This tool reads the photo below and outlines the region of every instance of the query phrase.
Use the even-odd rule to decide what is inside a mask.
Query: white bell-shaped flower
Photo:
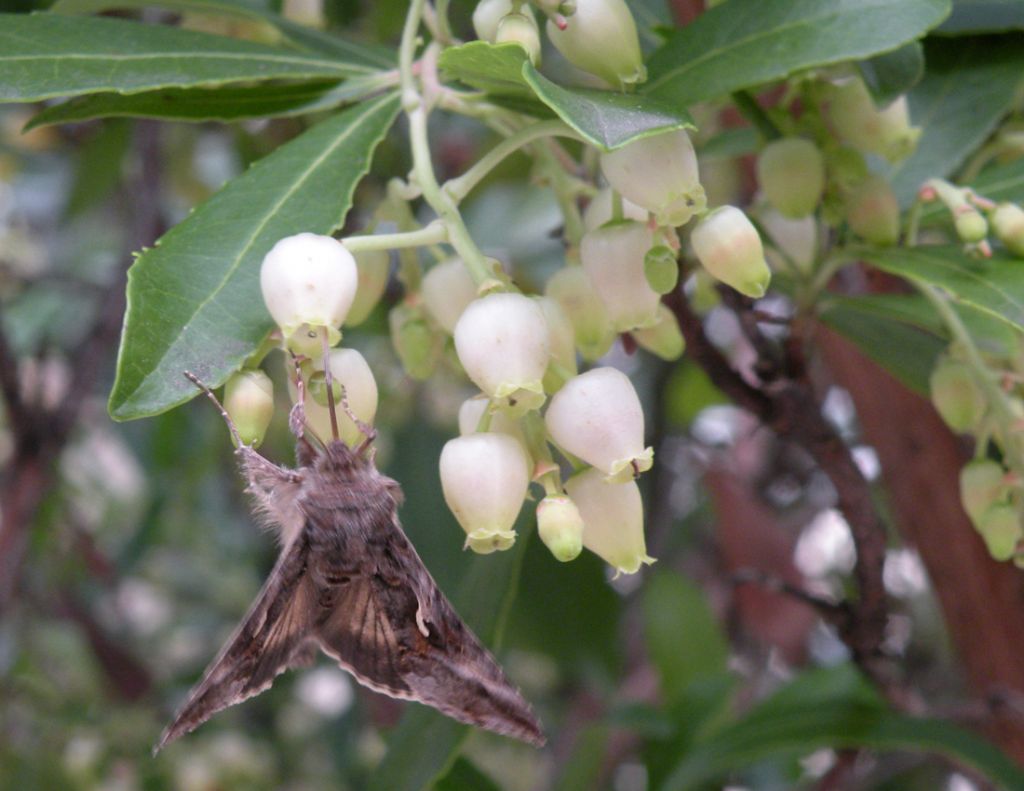
[[[608,312],[613,328],[620,332],[654,324],[661,295],[652,289],[645,274],[645,256],[654,244],[653,232],[645,225],[632,220],[607,226],[585,233],[581,241],[580,256],[583,267]]]
[[[258,447],[262,442],[274,412],[274,402],[273,385],[270,379],[261,369],[239,371],[232,375],[225,384],[223,406],[234,423],[242,443],[252,447]]]
[[[583,519],[576,505],[569,497],[562,495],[548,495],[537,506],[536,513],[539,536],[557,560],[564,562],[572,560],[582,552],[584,526]]]
[[[550,363],[544,378],[545,391],[551,393],[560,388],[565,378],[577,374],[577,360],[575,344],[575,332],[571,322],[558,302],[549,297],[533,297],[534,300],[542,310],[548,327],[550,355]]]
[[[612,194],[614,190],[610,187],[605,187],[597,192],[585,209],[582,217],[584,226],[587,231],[596,229],[611,221],[613,216]],[[624,197],[621,197],[623,219],[633,220],[645,223],[648,218],[648,211]]]
[[[922,129],[911,125],[906,96],[900,96],[881,109],[877,108],[864,82],[859,78],[851,78],[833,86],[829,92],[829,101],[828,115],[836,132],[841,139],[863,152],[878,154],[891,162],[895,162],[908,156],[915,149]]]
[[[678,227],[684,224],[695,214],[706,209],[706,196],[699,179],[697,158],[688,134],[683,129],[637,140],[617,150],[601,154],[601,169],[609,184],[627,199],[653,213],[659,225]]]
[[[730,206],[722,206],[707,214],[693,230],[690,239],[694,252],[705,270],[714,277],[745,295],[754,298],[760,298],[765,294],[771,277],[759,235],[750,221],[740,209]]]
[[[643,445],[644,417],[638,396],[629,378],[617,369],[603,366],[571,378],[552,398],[545,416],[548,431],[555,443],[566,451],[599,469],[611,480],[629,480],[652,466],[653,449]]]
[[[421,295],[428,314],[449,334],[453,334],[457,322],[463,311],[477,296],[477,287],[467,268],[459,258],[452,258],[432,266],[424,276],[421,286]]]
[[[363,355],[354,349],[338,348],[330,350],[329,361],[333,381],[332,390],[335,401],[335,412],[339,433],[339,438],[351,447],[355,447],[364,441],[365,435],[340,406],[342,387],[351,410],[363,423],[372,426],[378,406],[378,389],[373,373]],[[327,404],[325,380],[321,360],[317,360],[308,368],[309,372],[305,377],[308,392],[304,404],[306,421],[311,430],[320,438],[326,440],[333,438],[329,410]]]
[[[260,281],[263,298],[269,312],[294,350],[306,353],[316,348],[323,328],[327,329],[330,346],[340,341],[339,328],[344,321],[355,297],[358,281],[357,267],[353,255],[339,242],[331,237],[308,233],[301,233],[279,240],[266,255],[261,266]]]
[[[494,44],[500,20],[513,11],[512,0],[479,0],[472,14],[472,24],[478,38]]]
[[[635,482],[616,483],[608,482],[600,469],[589,469],[571,478],[566,484],[566,491],[580,511],[584,521],[583,545],[606,561],[620,574],[631,574],[637,572],[643,564],[651,564],[655,559],[647,555],[643,527],[643,509],[641,495]]]
[[[514,438],[521,444],[526,453],[527,443],[520,421],[512,417],[503,410],[490,410],[490,399],[485,396],[475,396],[465,400],[460,406],[458,413],[458,422],[459,434],[463,436],[484,431],[505,434]],[[490,412],[486,428],[481,429],[484,414]]]
[[[756,164],[758,181],[766,199],[782,215],[789,218],[801,218],[815,212],[824,192],[826,175],[825,160],[820,150],[812,141],[795,137],[784,137],[768,143],[758,157]]]
[[[382,296],[387,285],[390,269],[390,254],[385,250],[371,250],[354,253],[357,268],[358,284],[354,300],[345,319],[346,326],[356,326],[365,321]]]
[[[545,288],[545,295],[555,300],[573,325],[576,345],[585,360],[594,361],[606,353],[612,345],[616,334],[605,306],[588,275],[581,266],[565,266],[556,272],[549,280]]]
[[[774,209],[766,209],[760,216],[761,223],[779,252],[786,258],[782,268],[794,268],[801,273],[806,274],[811,272],[817,253],[817,222],[813,214],[794,219],[784,216]],[[778,258],[771,263],[778,263]]]
[[[636,25],[625,0],[573,0],[574,12],[566,17],[564,30],[549,19],[546,29],[550,41],[569,62],[581,69],[599,77],[613,87],[619,89],[641,82],[646,78]]]
[[[496,293],[474,300],[465,310],[455,326],[454,339],[458,357],[470,379],[489,397],[503,401],[511,410],[538,408],[545,401],[542,381],[550,356],[550,343],[547,323],[540,307],[528,297],[514,293]]]
[[[466,546],[481,554],[510,548],[515,540],[514,525],[528,488],[530,473],[528,460],[518,441],[503,433],[487,432],[462,436],[448,441],[442,450],[439,463],[442,488],[446,503],[467,535]]]

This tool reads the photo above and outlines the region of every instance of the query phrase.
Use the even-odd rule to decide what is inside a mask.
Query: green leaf
[[[469,730],[469,726],[461,724],[427,706],[412,703],[388,740],[388,750],[372,777],[368,791],[418,791],[429,788],[454,767],[459,749]],[[530,536],[522,535],[511,550],[486,556],[473,556],[457,595],[453,598],[457,611],[484,643],[493,648],[500,643],[503,627],[515,596],[526,547],[531,543]]]
[[[891,169],[890,181],[902,205],[909,205],[923,181],[931,177],[945,177],[954,173],[991,133],[1011,107],[1024,80],[1024,48],[1015,36],[946,39],[932,38],[925,42],[926,74],[908,96],[911,120],[923,130],[914,154]]]
[[[907,92],[919,82],[924,73],[925,65],[923,50],[920,42],[914,41],[894,50],[860,62],[857,66],[876,103],[880,106],[886,106],[901,95]]]
[[[34,116],[26,126],[26,130],[39,126],[88,120],[105,117],[144,117],[187,122],[228,121],[304,114],[332,108],[340,104],[354,101],[382,88],[382,77],[372,75],[339,82],[332,80],[292,84],[266,84],[212,88],[173,88],[136,94],[100,93],[80,96],[46,108]]]
[[[365,70],[394,68],[395,56],[385,48],[356,43],[301,25],[244,0],[58,0],[49,11],[64,14],[97,14],[111,10],[124,9],[162,8],[175,11],[213,16],[225,16],[243,20],[264,29],[268,38],[280,37],[309,51],[320,53],[356,66],[363,66]]]
[[[445,776],[433,786],[433,791],[501,791],[500,787],[474,764],[464,757],[459,757]]]
[[[660,787],[660,791],[685,791],[724,777],[730,772],[758,761],[794,754],[806,754],[823,747],[844,748],[864,747],[882,750],[906,750],[939,754],[974,769],[1006,789],[1024,789],[1024,773],[996,747],[979,737],[950,723],[935,719],[910,717],[889,711],[874,690],[849,665],[807,672],[763,702],[743,718],[698,741],[694,748],[686,752],[670,776]]]
[[[519,44],[509,43],[494,45],[484,41],[473,41],[456,47],[449,47],[442,51],[438,61],[439,68],[447,79],[457,80],[468,86],[485,92],[493,96],[513,96],[528,100],[533,98],[533,91],[524,78],[523,71],[524,64],[529,62],[526,51]]]
[[[0,83],[0,102],[23,102],[100,92],[134,93],[170,87],[209,87],[250,80],[340,78],[366,73],[366,69],[308,54],[239,40],[164,26],[149,25],[113,18],[75,18],[45,13],[28,14],[0,14],[0,65],[5,77]]]
[[[889,52],[921,36],[950,13],[949,0],[904,0],[895,4],[887,0],[792,0],[788,2],[755,0],[730,0],[711,9],[677,32],[652,56],[648,65],[650,78],[643,91],[683,105],[716,98],[738,90],[786,78],[798,71]]]
[[[1024,5],[1018,0],[954,0],[952,13],[935,32],[940,34],[957,35],[1001,32],[1024,29]]]
[[[645,586],[643,604],[645,635],[650,656],[660,675],[663,697],[674,701],[692,683],[699,678],[720,675],[725,672],[729,651],[727,642],[701,590],[676,572],[657,571],[652,575]]]
[[[958,247],[918,247],[914,248],[857,248],[846,252],[882,270],[918,283],[937,286],[947,291],[956,299],[1011,325],[1018,330],[1024,331],[1024,268],[1019,260],[997,257],[982,260],[969,257]]]
[[[912,391],[927,397],[930,392],[929,378],[936,358],[949,344],[937,335],[924,330],[910,322],[896,318],[899,314],[873,297],[830,297],[819,309],[819,319],[853,343],[868,357],[885,369]]]
[[[564,121],[594,145],[605,150],[613,150],[636,140],[670,131],[695,127],[687,111],[679,105],[670,106],[643,95],[584,89],[566,89],[547,79],[527,61],[523,65],[523,77],[540,99]]]
[[[327,234],[340,227],[350,206],[356,184],[368,170],[374,149],[392,124],[400,106],[393,93],[352,108],[321,123],[274,151],[219,191],[139,257],[128,274],[128,303],[116,377],[108,408],[115,419],[124,420],[156,414],[189,399],[196,392],[181,374],[190,369],[212,386],[218,386],[255,349],[272,326],[260,295],[258,270],[263,256],[279,238],[304,231]]]
[[[122,159],[130,146],[132,127],[125,121],[113,121],[105,125],[79,150],[74,177],[67,203],[66,216],[72,217],[96,205],[114,190],[122,176]]]

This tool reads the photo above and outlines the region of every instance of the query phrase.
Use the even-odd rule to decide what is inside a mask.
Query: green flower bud
[[[888,181],[878,175],[870,175],[854,189],[846,199],[846,219],[853,232],[870,243],[882,246],[894,245],[899,239],[900,229],[900,213],[897,199]]]
[[[579,266],[565,266],[553,275],[546,285],[545,295],[557,301],[573,326],[576,344],[585,360],[590,361],[597,360],[609,350],[615,338],[615,333],[607,310],[586,272]]]
[[[582,552],[584,524],[578,508],[569,497],[562,495],[548,495],[538,505],[536,511],[539,536],[557,560],[567,562],[576,558]]]
[[[990,507],[982,516],[977,527],[985,542],[990,555],[995,559],[1001,561],[1009,560],[1014,556],[1018,543],[1024,536],[1021,525],[1020,515],[1015,507],[1009,504],[1000,503]]]
[[[962,241],[969,244],[979,242],[986,238],[988,231],[988,223],[982,214],[973,207],[967,210],[954,212],[954,224],[957,234]]]
[[[956,432],[965,432],[977,425],[984,415],[987,405],[985,397],[975,378],[973,371],[967,364],[947,356],[940,359],[933,370],[930,379],[931,401],[946,424]]]
[[[567,17],[565,28],[561,29],[549,19],[546,28],[549,40],[569,62],[581,69],[599,77],[613,87],[619,89],[642,82],[646,79],[646,70],[643,64],[638,35],[633,17],[624,0],[576,0],[574,13]]]
[[[658,357],[667,361],[672,361],[680,358],[685,350],[685,341],[674,313],[665,304],[659,304],[656,324],[646,328],[633,330],[631,334],[640,346]]]
[[[225,385],[223,405],[235,426],[243,444],[252,447],[258,447],[262,442],[274,412],[273,386],[269,377],[261,370],[253,369],[239,371],[231,376]]]
[[[401,304],[394,307],[389,314],[389,325],[392,344],[407,373],[413,378],[419,380],[426,380],[433,374],[443,348],[442,338],[431,328],[418,309],[405,304]]]
[[[357,270],[358,284],[354,300],[345,320],[345,326],[357,326],[366,320],[381,298],[387,285],[390,269],[390,255],[384,250],[358,252],[354,254]]]
[[[1013,203],[1004,202],[998,205],[991,216],[991,225],[996,235],[1005,246],[1010,253],[1019,258],[1024,258],[1024,209]]]
[[[1006,470],[997,462],[987,459],[976,459],[963,466],[959,478],[961,500],[965,511],[976,526],[981,523],[981,518],[990,507],[1006,497],[1009,488]]]
[[[648,250],[644,257],[644,272],[647,283],[657,294],[667,294],[674,290],[678,284],[679,268],[676,251],[665,245],[656,245]]]
[[[495,39],[495,44],[512,43],[519,44],[527,53],[532,65],[539,66],[541,58],[541,44],[537,24],[529,10],[527,14],[513,13],[507,15],[499,21]]]
[[[766,262],[761,241],[757,231],[743,212],[733,206],[724,206],[716,209],[706,215],[694,229],[691,235],[691,241],[695,254],[706,271],[714,277],[749,297],[759,298],[764,295],[770,282],[771,274]]]
[[[910,126],[906,96],[899,97],[882,110],[876,108],[868,90],[861,79],[855,78],[833,87],[830,94],[829,116],[837,133],[841,139],[863,152],[878,154],[891,162],[903,159],[913,151],[921,134],[920,128]]]
[[[792,137],[776,140],[766,145],[758,157],[756,166],[758,181],[768,202],[787,218],[799,218],[813,213],[820,201],[825,188],[825,164],[823,155],[812,141]]]

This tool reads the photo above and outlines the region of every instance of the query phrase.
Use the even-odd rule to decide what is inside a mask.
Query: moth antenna
[[[293,354],[292,356],[295,376],[294,382],[297,391],[296,402],[292,407],[289,414],[289,430],[300,444],[314,445],[308,441],[311,437],[321,448],[325,447],[325,443],[309,425],[306,421],[304,408],[306,389],[301,373],[301,360]]]
[[[238,431],[232,419],[220,401],[208,386],[199,379],[196,375],[189,371],[183,371],[184,376],[209,398],[215,406],[226,423],[236,448],[248,447],[242,441]]]
[[[325,385],[327,397],[327,405],[330,421],[333,439],[338,440],[340,436],[334,399],[333,388],[333,377],[330,364],[328,329],[324,327],[321,335],[322,345],[323,363],[325,378]]]
[[[362,421],[355,413],[348,402],[345,385],[339,385],[340,389],[340,397],[339,402],[342,409],[346,415],[358,428],[365,438],[355,451],[361,453],[367,450],[370,445],[377,435],[376,429]]]

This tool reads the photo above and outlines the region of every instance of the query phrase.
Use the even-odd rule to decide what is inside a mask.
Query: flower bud
[[[526,14],[520,13],[511,13],[502,18],[499,22],[495,38],[495,44],[510,43],[519,44],[526,52],[532,64],[538,67],[541,57],[541,44],[537,24],[530,11]]]
[[[987,509],[980,519],[977,528],[984,540],[991,556],[996,560],[1003,561],[1011,559],[1014,555],[1018,543],[1024,536],[1022,531],[1020,515],[1015,507],[1006,503],[998,503]]]
[[[905,95],[899,97],[882,110],[877,109],[863,81],[857,78],[832,87],[828,114],[837,133],[841,139],[863,152],[876,154],[892,162],[903,159],[913,151],[921,134],[921,129],[910,125],[909,113]]]
[[[548,328],[550,361],[543,380],[545,392],[552,393],[560,388],[566,376],[571,376],[577,374],[577,362],[574,329],[570,321],[557,301],[549,297],[532,297],[543,313]]]
[[[931,401],[946,424],[956,432],[965,432],[976,426],[986,412],[986,400],[983,392],[979,386],[970,367],[965,363],[947,356],[940,359],[933,370],[930,379]]]
[[[481,40],[494,43],[497,35],[498,26],[501,20],[513,10],[511,0],[480,0],[475,7],[472,17],[472,24],[477,36]]]
[[[660,295],[672,292],[678,284],[679,274],[679,266],[677,258],[677,251],[666,245],[658,244],[648,250],[644,258],[644,271],[645,279],[652,290]]]
[[[972,207],[965,210],[954,212],[954,225],[959,238],[964,242],[969,244],[979,242],[986,238],[988,231],[988,224],[984,216],[978,211]]]
[[[771,275],[765,260],[762,244],[757,231],[743,212],[733,206],[724,206],[716,209],[705,216],[694,229],[691,235],[691,241],[695,254],[706,271],[714,277],[749,297],[759,298],[764,295],[769,284]]]
[[[616,569],[618,574],[632,574],[639,570],[642,564],[651,564],[655,560],[647,555],[643,530],[643,508],[639,489],[635,482],[611,483],[606,480],[603,471],[591,468],[575,476],[565,483],[568,495],[576,504],[584,521],[583,542],[585,547],[599,556]]]
[[[553,396],[545,417],[548,431],[555,443],[566,451],[599,469],[611,480],[620,481],[629,480],[652,467],[653,448],[643,446],[644,418],[640,401],[629,378],[615,368],[604,367],[594,369],[572,378]]]
[[[567,17],[565,28],[561,29],[549,19],[546,29],[549,40],[569,62],[581,69],[597,76],[618,90],[646,80],[646,70],[643,64],[636,26],[632,15],[624,0],[576,0],[574,13]]]
[[[576,505],[569,497],[562,495],[548,495],[538,505],[536,510],[538,533],[541,539],[558,561],[567,562],[576,558],[582,552],[584,526],[582,517]]]
[[[530,473],[527,458],[519,443],[507,435],[490,432],[461,436],[446,442],[440,456],[440,474],[445,501],[467,535],[466,546],[481,554],[510,548],[515,540],[514,524],[528,488]]]
[[[477,287],[467,268],[459,258],[452,258],[434,265],[425,274],[421,284],[421,295],[427,312],[449,335],[453,333],[457,322],[463,311],[477,296]]]
[[[645,274],[645,255],[653,245],[653,232],[647,227],[632,220],[605,226],[584,234],[580,247],[580,257],[583,267],[607,311],[613,327],[617,331],[626,331],[653,323],[661,296],[648,284]]]
[[[395,305],[389,314],[389,325],[392,344],[405,370],[413,379],[424,380],[432,375],[442,352],[443,344],[441,337],[430,327],[418,309],[405,304]]]
[[[319,338],[323,328],[327,328],[329,345],[335,345],[341,338],[339,329],[353,303],[358,281],[355,259],[341,243],[331,237],[306,232],[279,240],[263,259],[260,275],[261,290],[268,310],[290,345],[293,338],[301,345],[307,339]],[[307,343],[302,353],[312,350]]]
[[[590,201],[583,213],[583,220],[584,226],[587,231],[599,228],[613,219],[612,188],[606,187],[599,191]],[[622,196],[621,197],[623,219],[646,223],[648,218],[648,211]]]
[[[870,243],[882,246],[894,245],[899,239],[900,229],[900,212],[897,199],[888,181],[878,175],[870,175],[853,189],[846,199],[846,219],[853,232]]]
[[[989,459],[975,459],[964,466],[961,470],[959,478],[961,501],[965,511],[976,526],[980,524],[982,516],[993,505],[1005,497],[1008,489],[1006,470],[998,463]]]
[[[269,377],[261,370],[254,369],[240,371],[230,376],[225,385],[223,405],[235,426],[243,444],[252,447],[258,447],[262,442],[274,412],[274,401],[273,386]]]
[[[338,426],[339,438],[351,447],[356,447],[365,440],[365,435],[340,406],[342,390],[353,413],[365,424],[372,426],[378,406],[378,389],[373,373],[362,354],[353,349],[345,348],[331,349],[328,359],[332,376],[332,390],[335,402],[335,414]],[[305,379],[309,396],[304,403],[306,421],[311,430],[319,437],[325,440],[333,438],[326,389],[326,383],[323,370],[313,369]]]
[[[607,309],[599,296],[586,272],[579,266],[565,266],[550,278],[545,289],[545,295],[557,301],[573,326],[576,345],[585,360],[594,361],[606,353],[614,340],[615,334]]]
[[[469,378],[488,396],[506,401],[510,408],[527,409],[540,407],[544,400],[542,380],[549,361],[550,343],[547,325],[541,308],[528,297],[514,293],[494,293],[475,300],[466,308],[455,327],[454,338],[457,354]]]
[[[387,285],[390,271],[390,254],[384,250],[360,251],[354,254],[357,269],[358,285],[353,302],[345,320],[346,326],[357,326],[366,320],[381,298]]]
[[[825,185],[825,164],[823,155],[813,142],[800,138],[790,137],[776,140],[766,145],[758,157],[756,165],[758,182],[768,202],[783,215],[790,218],[800,218],[813,213],[822,197]]]
[[[802,274],[810,274],[817,254],[817,222],[813,215],[793,219],[785,217],[773,209],[768,209],[761,214],[761,223],[779,253],[785,256],[784,270],[794,268]],[[778,259],[769,259],[774,264],[778,264]]]
[[[1005,202],[998,205],[991,216],[991,225],[996,235],[1005,246],[1010,253],[1019,258],[1024,258],[1024,209],[1014,203]]]
[[[674,313],[665,304],[659,304],[656,323],[649,327],[632,331],[632,336],[640,346],[663,360],[672,361],[680,358],[685,349],[685,341]]]
[[[679,130],[637,140],[614,151],[601,154],[601,169],[609,184],[627,199],[655,214],[657,225],[677,227],[685,224],[696,213],[703,211],[706,206],[706,196],[699,180],[697,160],[690,138],[685,131]]]

